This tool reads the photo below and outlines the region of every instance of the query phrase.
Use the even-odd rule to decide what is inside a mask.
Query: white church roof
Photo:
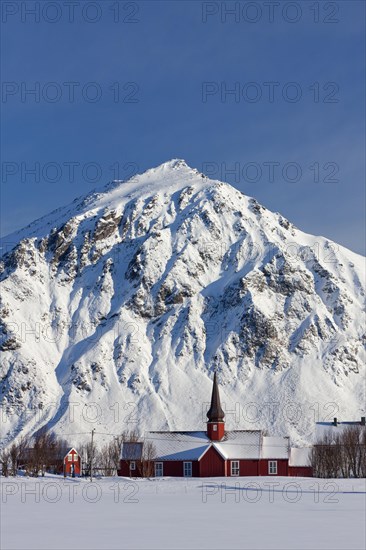
[[[235,430],[226,432],[224,438],[220,441],[213,444],[226,459],[259,459],[260,457],[261,431],[247,430],[243,431],[239,430]]]
[[[154,444],[156,459],[159,460],[198,460],[210,446],[210,441],[205,432],[149,432],[145,435],[144,442],[148,442]]]
[[[199,460],[212,445],[225,459],[260,459],[260,454],[261,432],[248,430],[234,430],[232,431],[227,431],[221,441],[215,442],[209,439],[206,432],[202,431],[196,432],[148,432],[145,437],[144,442],[150,442],[154,445],[157,459],[166,460]]]
[[[261,458],[266,459],[287,459],[289,455],[289,437],[274,437],[264,436],[262,443],[262,449]]]
[[[154,431],[145,433],[144,443],[151,443],[154,447],[155,460],[185,460],[189,461],[200,460],[211,446],[226,460],[243,460],[276,459],[289,458],[289,437],[263,437],[260,430],[234,430],[226,431],[222,441],[211,441],[205,431],[179,432]],[[141,459],[143,443],[122,444],[121,453],[121,458],[136,460]]]

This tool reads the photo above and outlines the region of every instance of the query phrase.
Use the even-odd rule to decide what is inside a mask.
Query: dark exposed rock
[[[112,235],[116,232],[120,222],[122,218],[122,214],[118,214],[114,210],[110,211],[106,211],[101,218],[97,221],[93,235],[92,240],[94,241],[106,239]]]
[[[73,218],[72,218],[58,229],[54,228],[51,232],[48,241],[48,250],[53,253],[53,263],[57,265],[61,261],[63,261],[70,250],[70,248],[72,245],[72,240],[76,230],[77,226],[77,221]]]
[[[0,350],[4,352],[7,351],[14,351],[22,347],[19,341],[13,336],[11,336],[0,345]]]
[[[297,291],[303,292],[310,295],[313,291],[313,279],[311,274],[301,269],[297,266],[292,265],[282,257],[276,257],[262,267],[261,270],[265,276],[267,286],[275,292],[288,296]]]

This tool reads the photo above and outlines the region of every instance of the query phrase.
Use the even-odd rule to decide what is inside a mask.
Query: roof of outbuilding
[[[323,436],[326,433],[338,433],[338,434],[342,432],[348,428],[355,427],[366,428],[358,421],[345,421],[341,422],[337,422],[337,426],[332,422],[316,422],[316,436],[319,437]]]
[[[123,442],[121,446],[121,450],[120,459],[123,460],[140,460],[142,455],[143,443],[144,442]]]
[[[68,448],[70,449],[65,453],[67,454],[63,453],[64,454],[63,458],[65,458],[70,454],[75,454],[79,456],[77,451],[73,446],[72,448]]]
[[[291,448],[290,453],[289,466],[302,467],[310,466],[310,457],[311,447],[307,447],[303,448]]]

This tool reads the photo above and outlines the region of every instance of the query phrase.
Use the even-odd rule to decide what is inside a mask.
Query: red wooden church
[[[210,407],[207,413],[207,431],[180,431],[168,432],[158,431],[148,432],[141,442],[124,442],[121,447],[119,476],[143,477],[144,473],[143,465],[148,459],[152,466],[150,474],[156,477],[165,476],[203,477],[226,476],[312,476],[312,470],[309,463],[309,448],[301,449],[290,449],[289,437],[266,437],[261,430],[225,430],[224,412],[221,406],[217,378],[215,372]]]

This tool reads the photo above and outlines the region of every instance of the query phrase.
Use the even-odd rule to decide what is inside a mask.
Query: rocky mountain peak
[[[328,240],[303,233],[281,215],[273,213],[228,184],[211,180],[177,158],[124,182],[114,182],[38,220],[3,240],[13,245],[3,254],[1,272],[0,392],[3,417],[2,430],[5,443],[23,431],[30,433],[45,424],[61,433],[87,433],[91,424],[82,412],[93,403],[100,412],[100,432],[113,433],[137,423],[142,428],[194,429],[203,427],[213,368],[218,370],[228,427],[253,428],[253,418],[247,406],[254,403],[257,409],[255,425],[291,437],[297,443],[311,440],[315,412],[320,420],[334,414],[358,417],[365,403],[362,387],[365,359],[365,336],[362,321],[364,302],[364,263],[361,257]]]

